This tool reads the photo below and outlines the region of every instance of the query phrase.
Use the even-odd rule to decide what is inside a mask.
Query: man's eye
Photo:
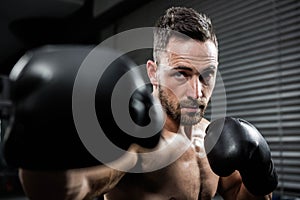
[[[200,75],[199,80],[205,84],[205,85],[209,85],[209,84],[212,79],[214,75],[214,72],[213,72],[207,71],[209,72],[205,72]]]
[[[187,75],[185,72],[177,72],[173,74],[174,77],[178,79],[186,79]]]

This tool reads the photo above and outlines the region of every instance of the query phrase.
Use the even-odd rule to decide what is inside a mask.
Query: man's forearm
[[[237,200],[246,200],[244,199],[251,200],[271,200],[272,198],[272,193],[269,194],[264,196],[256,196],[252,194],[248,191],[244,185],[243,183],[240,188],[239,192],[237,196]]]
[[[218,191],[222,197],[226,200],[246,200],[244,199],[251,200],[271,200],[272,198],[272,193],[269,194],[264,196],[256,196],[248,191],[244,184],[243,185],[242,179],[239,172],[237,171],[236,171],[227,177],[220,177]]]
[[[116,185],[126,173],[128,171],[135,166],[137,162],[138,156],[136,152],[139,147],[137,145],[133,144],[125,154],[117,160],[107,164],[108,165],[101,165],[93,167],[91,167],[87,170],[82,169],[86,180],[87,180],[89,191],[89,196],[97,196],[102,195],[106,193],[116,186]]]

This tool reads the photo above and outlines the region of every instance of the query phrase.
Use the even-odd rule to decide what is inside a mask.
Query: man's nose
[[[192,78],[189,81],[189,82],[187,90],[187,96],[193,98],[193,99],[197,99],[201,97],[202,97],[203,93],[202,95],[202,84],[199,79],[198,76],[196,76]]]

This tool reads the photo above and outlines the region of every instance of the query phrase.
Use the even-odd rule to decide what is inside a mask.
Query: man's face
[[[169,42],[166,48],[166,52],[162,54],[158,68],[158,95],[162,105],[169,117],[182,125],[194,125],[200,122],[203,116],[213,90],[215,84],[218,62],[218,52],[216,46],[210,41],[202,42],[191,39],[188,40],[172,37]]]

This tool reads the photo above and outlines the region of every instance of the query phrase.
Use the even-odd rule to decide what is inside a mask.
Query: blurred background
[[[0,0],[0,6],[0,120],[1,126],[0,139],[3,140],[11,106],[9,99],[9,86],[7,77],[14,65],[23,54],[31,49],[50,44],[98,44],[107,38],[123,31],[135,28],[153,26],[157,18],[170,6],[182,6],[191,7],[200,12],[206,13],[212,20],[216,30],[219,42],[219,73],[222,84],[216,84],[213,110],[208,109],[207,118],[220,116],[226,106],[227,115],[243,118],[253,123],[262,133],[270,145],[273,159],[279,175],[279,185],[273,196],[273,199],[300,199],[300,0],[230,0],[172,0],[41,0]],[[8,168],[0,153],[0,199],[25,199],[17,175],[17,170]],[[139,64],[145,64],[147,59],[152,58],[151,49],[143,49],[129,54]],[[226,90],[226,103],[221,96],[223,82]]]

